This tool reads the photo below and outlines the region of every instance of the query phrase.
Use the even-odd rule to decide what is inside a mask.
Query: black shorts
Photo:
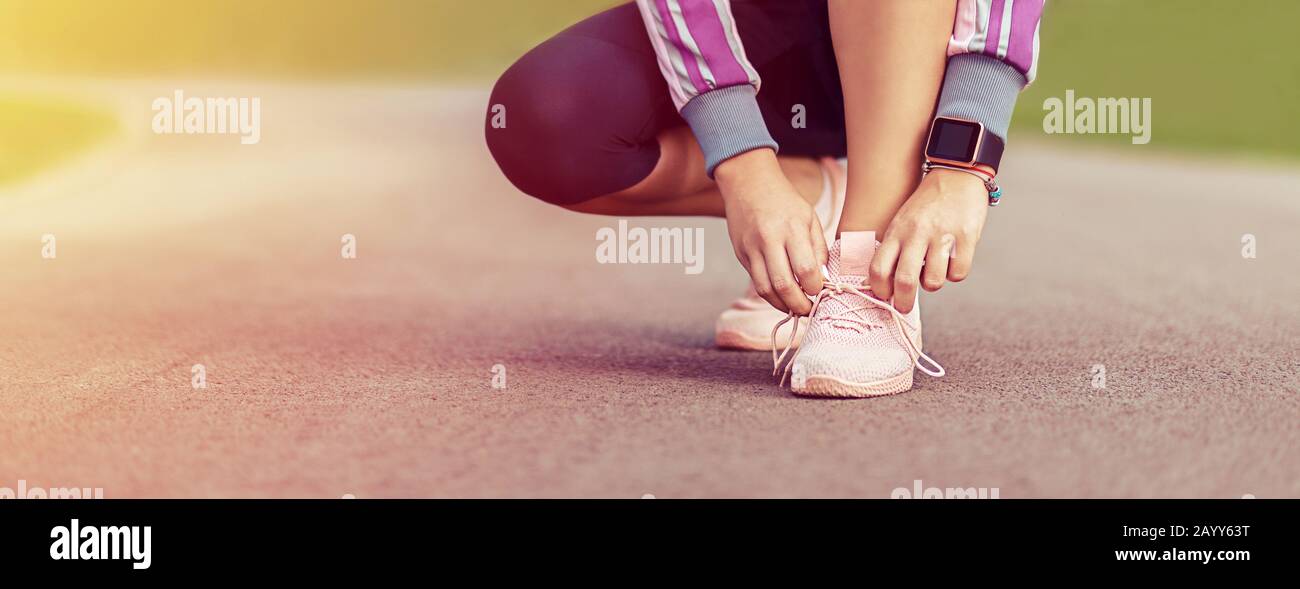
[[[485,128],[487,146],[504,174],[519,190],[552,204],[573,204],[629,188],[649,175],[659,159],[658,133],[686,122],[676,113],[647,31],[635,4],[625,4],[595,15],[565,30],[525,54],[502,75],[492,91]],[[784,155],[844,157],[846,148],[843,101],[825,0],[736,0],[731,7],[747,56],[762,77],[758,103],[769,130]],[[505,127],[497,128],[492,124],[495,104],[504,107]],[[805,126],[797,129],[794,123],[797,105],[802,105]]]

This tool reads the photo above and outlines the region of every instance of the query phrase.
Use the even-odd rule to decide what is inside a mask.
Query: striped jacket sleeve
[[[731,11],[729,0],[636,0],[674,103],[701,145],[710,178],[719,163],[741,153],[763,147],[778,148],[762,118],[755,98],[761,82],[758,73],[746,57]]]
[[[949,61],[936,114],[980,121],[992,132],[1005,140],[1018,93],[1036,76],[1039,48],[1039,26],[1045,0],[958,0],[953,32],[948,44]]]

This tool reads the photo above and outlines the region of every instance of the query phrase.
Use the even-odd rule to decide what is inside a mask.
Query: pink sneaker
[[[913,366],[934,377],[944,376],[945,370],[922,351],[919,304],[904,316],[888,303],[875,298],[866,283],[868,265],[879,244],[874,240],[874,232],[845,232],[830,250],[826,285],[815,299],[806,334],[799,349],[786,365],[781,382],[793,371],[792,392],[806,396],[859,398],[894,394],[911,390],[913,383]],[[787,317],[773,329],[774,375],[791,350],[789,346],[779,357],[775,351],[777,331],[793,317]]]
[[[718,348],[763,351],[773,350],[772,325],[787,318],[786,313],[778,310],[760,296],[750,287],[744,297],[736,300],[718,318],[715,325],[715,343]],[[802,321],[806,327],[806,317],[788,322],[779,330],[779,337],[789,341],[794,323]],[[799,342],[797,335],[791,345],[797,347]]]
[[[786,318],[786,314],[772,307],[768,302],[757,295],[751,286],[743,297],[734,301],[718,318],[715,324],[715,343],[718,348],[763,351],[773,350],[772,325]],[[823,192],[814,208],[827,234],[827,241],[832,242],[844,203],[847,180],[846,161],[824,158],[820,161],[823,169]],[[789,340],[795,322],[791,322],[779,330],[778,336],[783,340]],[[800,339],[797,333],[790,345],[797,348]],[[801,318],[802,323],[806,326],[807,318]]]

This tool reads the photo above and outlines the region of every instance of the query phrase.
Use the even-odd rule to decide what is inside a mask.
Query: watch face
[[[972,162],[976,156],[975,152],[981,133],[981,127],[978,123],[945,118],[938,118],[933,125],[927,148],[927,157],[964,162]]]

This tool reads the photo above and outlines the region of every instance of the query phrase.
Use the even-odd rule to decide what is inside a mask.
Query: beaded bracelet
[[[1002,195],[1001,189],[997,184],[994,177],[982,171],[975,169],[936,163],[925,161],[922,167],[923,177],[934,169],[944,169],[964,172],[975,176],[981,179],[988,193],[988,202],[989,206],[998,206]]]

